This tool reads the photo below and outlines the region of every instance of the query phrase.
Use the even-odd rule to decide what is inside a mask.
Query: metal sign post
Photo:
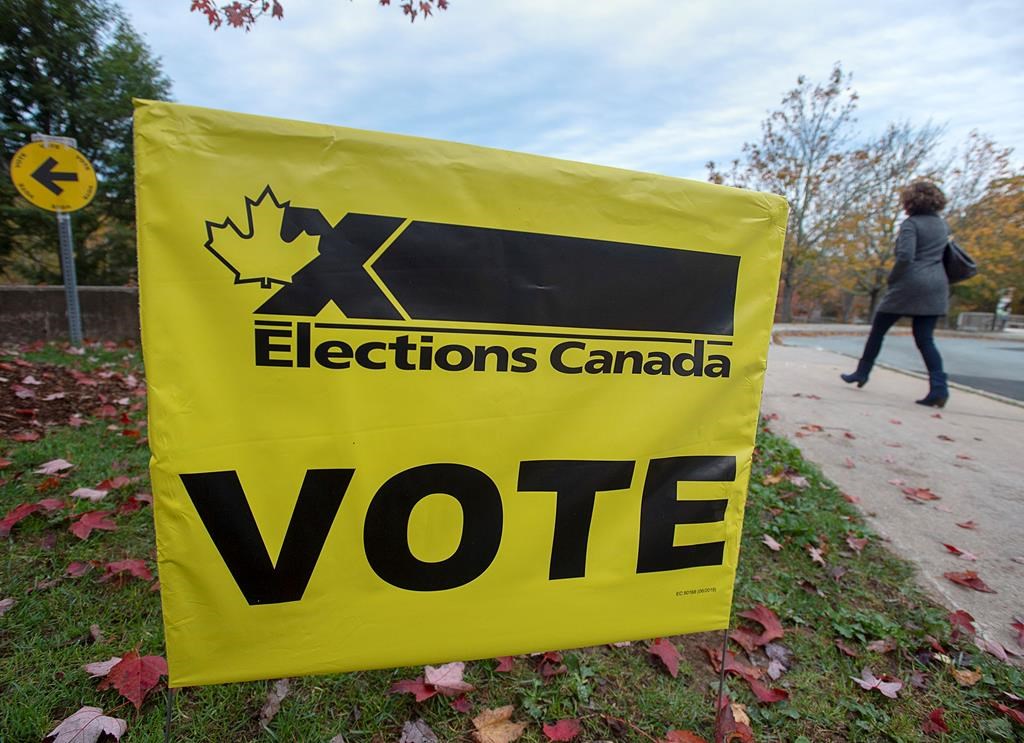
[[[95,195],[97,186],[95,173],[89,161],[75,149],[77,142],[75,138],[33,134],[32,143],[24,146],[15,154],[11,164],[11,178],[19,192],[26,200],[38,207],[55,212],[57,216],[60,260],[66,297],[70,344],[75,347],[82,347],[83,339],[70,213],[87,205]]]
[[[83,336],[74,253],[73,239],[70,214],[63,212],[57,212],[57,218],[59,238],[59,247],[61,267],[65,290],[70,343],[72,347],[80,348],[83,344]]]

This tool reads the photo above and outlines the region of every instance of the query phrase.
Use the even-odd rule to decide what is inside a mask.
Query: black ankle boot
[[[929,393],[925,398],[915,401],[918,404],[932,407],[943,408],[948,400],[949,396],[948,388],[947,375],[943,372],[931,372],[929,375]]]
[[[916,404],[939,408],[943,408],[948,400],[948,395],[944,396],[936,395],[938,394],[929,393],[929,395],[922,399],[916,400]]]
[[[857,371],[850,374],[841,374],[841,379],[848,384],[856,383],[858,388],[862,387],[868,382],[868,374],[865,372]]]

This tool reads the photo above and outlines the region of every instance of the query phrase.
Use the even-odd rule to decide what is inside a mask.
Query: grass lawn
[[[40,345],[0,353],[4,408],[0,412],[0,515],[22,504],[56,498],[15,524],[1,546],[0,599],[14,599],[0,618],[0,742],[37,741],[85,704],[127,721],[126,741],[163,741],[165,698],[159,686],[138,711],[114,689],[101,691],[81,666],[136,649],[143,655],[164,655],[150,505],[137,495],[149,492],[143,373],[135,350],[98,346],[77,357],[58,347]],[[917,589],[911,567],[891,554],[864,523],[853,505],[785,440],[763,429],[758,437],[737,582],[733,626],[751,630],[739,638],[756,636],[763,627],[737,615],[763,605],[780,618],[784,637],[746,652],[737,641],[729,643],[741,670],[753,666],[764,686],[788,693],[788,699],[760,704],[742,674],[729,674],[726,688],[740,718],[744,711],[757,741],[1024,741],[1024,712],[1024,672],[977,649],[967,629],[954,634],[947,612]],[[712,741],[718,678],[705,651],[719,652],[719,633],[668,638],[681,655],[675,679],[648,650],[649,641],[564,651],[559,658],[515,657],[510,671],[497,671],[497,659],[466,663],[465,679],[475,687],[461,712],[440,694],[418,704],[410,694],[388,692],[394,682],[422,677],[422,667],[294,679],[275,717],[264,727],[259,717],[274,681],[181,689],[173,708],[173,741],[258,741],[399,741],[404,724],[422,718],[440,741],[470,740],[475,716],[487,709],[514,704],[513,720],[527,723],[521,741],[548,741],[541,724],[576,719],[583,729],[576,740],[666,741],[669,730],[689,730]],[[81,513],[107,510],[116,530],[94,530],[83,540],[68,530]],[[903,682],[894,700],[853,682],[865,668]],[[144,560],[155,579],[110,572],[107,564],[132,559]],[[947,734],[923,732],[928,715],[940,707]],[[769,678],[766,647],[789,667],[777,679]],[[52,476],[34,471],[55,458],[75,465]],[[69,497],[78,488],[109,490],[99,502]],[[767,534],[782,547],[775,552],[763,542]]]

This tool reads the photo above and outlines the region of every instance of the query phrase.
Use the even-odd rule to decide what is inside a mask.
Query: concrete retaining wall
[[[0,286],[0,342],[30,342],[38,340],[68,340],[68,332],[64,287],[41,286]],[[84,338],[88,340],[139,341],[138,289],[131,287],[80,287],[79,294]]]

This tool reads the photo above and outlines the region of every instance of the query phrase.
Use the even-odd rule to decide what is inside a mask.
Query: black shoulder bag
[[[971,278],[978,273],[978,268],[976,263],[963,248],[962,248],[950,237],[945,248],[943,262],[947,277],[950,284],[958,283]]]

